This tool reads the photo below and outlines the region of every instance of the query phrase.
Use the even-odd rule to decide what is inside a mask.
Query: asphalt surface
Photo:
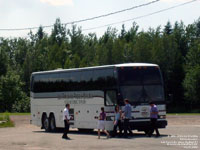
[[[134,131],[134,135],[128,139],[120,138],[113,138],[107,139],[105,135],[101,135],[101,139],[97,139],[97,133],[96,131],[89,133],[81,133],[73,129],[69,134],[70,140],[66,140],[62,139],[62,129],[55,133],[48,133],[36,126],[29,124],[30,116],[11,116],[11,119],[15,121],[16,126],[13,128],[0,128],[0,150],[61,150],[65,149],[86,150],[100,150],[104,149],[115,150],[141,150],[145,149],[152,150],[164,150],[168,149],[173,150],[183,150],[181,149],[190,150],[198,150],[200,147],[200,116],[177,116],[168,116],[168,125],[166,129],[160,129],[161,136],[157,138],[156,136],[150,137],[146,137],[144,133],[140,132]]]

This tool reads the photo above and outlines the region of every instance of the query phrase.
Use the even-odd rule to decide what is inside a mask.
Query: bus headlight
[[[166,119],[166,115],[162,115],[161,114],[160,119]]]

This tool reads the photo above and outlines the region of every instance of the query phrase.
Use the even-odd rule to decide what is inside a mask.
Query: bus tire
[[[47,133],[48,132],[50,131],[50,125],[49,120],[46,114],[44,114],[43,117],[42,121],[43,127]]]
[[[50,128],[51,132],[56,132],[56,128],[57,130],[56,126],[54,114],[50,114],[50,121],[49,125],[50,123]]]

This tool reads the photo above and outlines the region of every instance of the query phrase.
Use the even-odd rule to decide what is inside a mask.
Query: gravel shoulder
[[[157,138],[154,137],[150,138],[145,136],[143,132],[138,132],[134,131],[134,135],[131,139],[116,138],[106,139],[106,136],[102,136],[100,140],[97,139],[97,132],[89,133],[80,133],[76,131],[71,131],[69,135],[71,139],[70,141],[61,139],[62,131],[54,133],[49,133],[45,132],[38,127],[30,124],[30,115],[26,116],[11,116],[11,118],[15,123],[15,128],[0,128],[0,150],[58,150],[68,149],[85,150],[103,150],[101,149],[118,150],[124,149],[127,150],[131,149],[138,150],[144,149],[153,150],[164,150],[168,149],[175,150],[180,150],[184,149],[186,150],[191,149],[196,150],[200,147],[199,143],[200,135],[200,116],[192,115],[167,115],[168,124],[167,129],[160,129],[161,137]],[[182,135],[183,136],[187,137],[192,135],[198,137],[194,140],[197,142],[197,148],[193,147],[184,147],[184,144],[189,141],[185,141],[181,140]],[[184,143],[178,145],[179,142],[186,142]],[[176,144],[172,143],[176,141]]]
[[[169,127],[171,125],[200,125],[200,115],[167,115],[167,119]]]
[[[31,117],[30,115],[21,115],[17,116],[19,115],[14,115],[12,116],[11,114],[10,118],[13,122],[14,120],[15,126],[16,127],[25,126],[29,126],[30,125],[30,121]]]

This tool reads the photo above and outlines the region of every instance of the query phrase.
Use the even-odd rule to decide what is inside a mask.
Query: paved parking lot
[[[75,130],[71,131],[69,135],[72,140],[65,140],[61,138],[62,134],[62,130],[55,133],[47,133],[42,130],[38,127],[29,124],[30,116],[13,116],[12,118],[16,123],[16,127],[12,128],[0,128],[0,150],[43,150],[70,149],[91,150],[95,149],[100,150],[105,149],[122,150],[143,150],[141,149],[156,150],[154,149],[163,150],[169,149],[173,150],[190,149],[196,150],[200,147],[199,143],[200,135],[200,116],[168,116],[168,122],[169,124],[166,129],[160,129],[161,137],[158,138],[152,137],[150,138],[145,136],[143,132],[138,132],[134,131],[134,136],[129,139],[118,138],[114,138],[108,139],[103,135],[101,139],[97,139],[97,132],[87,133],[81,133]]]

